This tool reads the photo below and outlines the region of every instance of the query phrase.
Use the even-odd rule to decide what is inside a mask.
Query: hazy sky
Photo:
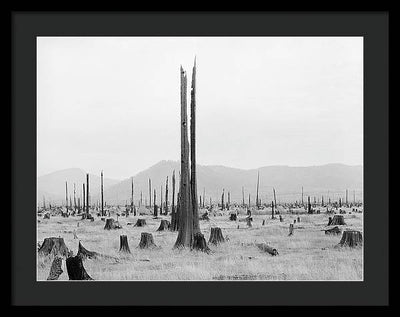
[[[197,163],[204,165],[221,165],[248,169],[271,165],[305,166],[338,163],[357,165],[363,162],[363,37],[37,37],[37,173],[41,175],[61,169],[75,167],[97,174],[103,169],[106,177],[121,179],[129,177],[161,160],[180,160],[180,64],[186,70],[190,79],[195,54],[197,58]]]

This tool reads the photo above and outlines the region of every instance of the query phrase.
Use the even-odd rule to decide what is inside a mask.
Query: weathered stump
[[[209,239],[209,243],[213,243],[211,244],[217,245],[225,241],[225,240],[222,234],[221,228],[217,227],[215,228],[211,228],[210,238]]]
[[[134,226],[138,227],[142,227],[146,225],[146,220],[144,219],[137,219],[137,221],[135,225]]]
[[[45,213],[43,217],[43,219],[50,219],[50,214],[49,213]]]
[[[333,219],[331,219],[330,223],[328,220],[328,225],[346,225],[346,223],[344,221],[344,217],[341,215],[334,215]]]
[[[83,246],[79,240],[78,248],[78,252],[77,255],[81,257],[83,260],[87,258],[91,259],[95,259],[99,257],[100,255],[99,253],[92,251],[90,251],[83,247]]]
[[[209,219],[210,221],[209,216],[207,212],[203,214],[200,218],[200,220],[204,220],[209,221]]]
[[[293,235],[294,229],[294,225],[293,224],[289,224],[289,236]]]
[[[246,223],[248,227],[252,227],[251,220],[252,222],[252,218],[250,216],[246,218]]]
[[[341,233],[341,229],[340,231],[339,227],[336,226],[330,229],[325,230],[325,234],[339,234]]]
[[[256,244],[256,245],[261,251],[266,252],[272,255],[273,256],[275,256],[279,254],[276,248],[271,247],[264,243],[259,243],[261,244]]]
[[[300,217],[297,217],[297,222],[300,222]]]
[[[170,227],[170,222],[167,220],[161,220],[161,222],[159,228],[158,227],[157,231],[161,231],[168,230]]]
[[[48,238],[45,238],[43,243],[39,250],[38,251],[39,255],[45,255],[43,256],[51,255],[53,256],[60,255],[64,257],[68,257],[68,250],[67,246],[66,246],[63,238],[59,237],[52,237]]]
[[[115,219],[109,218],[106,221],[106,223],[104,229],[107,230],[119,229],[123,228],[119,225],[118,221],[113,220]]]
[[[192,250],[202,251],[208,253],[211,251],[207,245],[206,241],[203,234],[199,232],[198,232],[194,234],[193,241]]]
[[[129,248],[127,236],[125,235],[120,235],[120,248],[119,250],[120,252],[131,253]]]
[[[68,277],[69,275],[69,280],[94,280],[88,274],[84,268],[81,256],[77,255],[78,256],[67,258],[66,262]]]
[[[279,217],[280,222],[283,222],[284,221],[282,216],[280,214]]]
[[[56,256],[53,261],[50,270],[49,275],[47,279],[48,280],[57,280],[59,277],[63,272],[62,267],[61,269],[62,263],[62,257],[58,256]]]
[[[265,223],[265,220],[263,220],[262,224],[264,227]]]
[[[340,246],[344,246],[355,247],[359,245],[362,245],[362,242],[363,240],[361,232],[353,230],[347,230],[345,231],[344,231],[340,242],[339,243]]]
[[[143,232],[141,234],[141,239],[139,244],[139,248],[142,249],[148,248],[152,248],[156,247],[155,243],[154,242],[153,237],[151,233],[147,233]]]
[[[230,217],[229,220],[232,221],[236,221],[237,219],[237,214],[233,213],[229,215],[231,216]]]

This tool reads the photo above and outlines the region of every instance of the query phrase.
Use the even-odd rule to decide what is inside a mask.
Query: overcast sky
[[[334,163],[358,165],[363,163],[363,39],[358,37],[37,37],[37,170],[38,176],[64,168],[77,167],[98,175],[104,169],[105,177],[121,179],[129,177],[161,160],[180,160],[180,64],[186,70],[190,80],[195,54],[197,58],[197,163],[204,165],[220,165],[248,169],[271,165],[307,166]]]

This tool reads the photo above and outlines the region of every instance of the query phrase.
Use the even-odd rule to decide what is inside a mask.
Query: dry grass
[[[335,248],[342,236],[328,236],[322,231],[327,223],[329,215],[300,215],[301,222],[295,224],[294,236],[288,236],[289,223],[293,223],[298,215],[283,214],[284,222],[273,220],[267,215],[253,215],[253,227],[247,228],[245,222],[232,222],[227,215],[215,217],[211,216],[209,221],[201,221],[201,230],[208,241],[210,233],[210,227],[220,227],[225,238],[230,240],[218,246],[209,245],[213,252],[209,254],[186,250],[174,250],[173,246],[177,236],[177,232],[156,232],[161,219],[154,219],[150,216],[139,216],[146,219],[147,225],[143,227],[134,227],[126,222],[136,223],[137,217],[120,217],[119,221],[123,228],[118,230],[104,230],[104,222],[97,218],[92,222],[73,217],[66,218],[56,217],[39,222],[37,238],[40,244],[46,237],[59,236],[63,237],[68,248],[77,254],[78,240],[73,238],[73,230],[75,230],[84,247],[89,250],[117,257],[118,260],[108,259],[86,260],[84,265],[88,274],[96,280],[236,280],[240,279],[259,280],[350,280],[359,281],[363,279],[363,248]],[[161,248],[150,250],[138,250],[141,232],[152,232],[155,243]],[[38,257],[37,280],[46,280],[51,266],[51,259]],[[346,225],[342,228],[350,228],[362,231],[362,214],[344,214]],[[275,257],[260,251],[254,244],[264,242],[278,249],[279,255]],[[123,234],[127,235],[131,253],[130,255],[119,254],[119,236]],[[63,273],[58,280],[68,280],[67,271],[63,260]],[[262,226],[262,220],[266,218],[266,224]],[[244,218],[243,212],[238,218]],[[169,220],[169,217],[160,218]]]

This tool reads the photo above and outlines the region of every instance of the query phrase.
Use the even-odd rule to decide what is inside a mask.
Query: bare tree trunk
[[[66,188],[66,211],[68,211],[68,188],[67,181],[65,182]]]
[[[134,196],[133,191],[134,193],[134,189],[133,176],[131,179],[131,213],[134,213]]]
[[[198,211],[197,182],[196,167],[196,61],[195,59],[192,74],[191,97],[191,102],[190,106],[191,110],[190,125],[190,167],[191,175],[190,179],[192,204],[193,212],[193,235],[200,232],[199,218]]]
[[[245,204],[244,191],[244,187],[242,187],[242,205],[244,208]]]
[[[86,212],[88,216],[89,212],[89,175],[87,172],[86,177],[86,183],[87,181],[86,188]]]
[[[168,209],[168,177],[167,175],[166,182],[166,186],[165,201],[165,215],[168,215],[169,210]]]
[[[86,192],[85,185],[84,183],[83,185],[83,198],[82,196],[83,200],[83,210],[81,211],[85,212],[86,205],[85,190]]]
[[[149,179],[149,205],[150,209],[152,204],[151,203],[151,194],[152,196],[151,189],[151,179]]]
[[[101,171],[101,214],[102,216],[106,215],[104,213],[104,196],[103,181],[103,171]]]
[[[186,97],[187,87],[187,80],[186,73],[181,67],[180,71],[181,75],[181,171],[179,197],[179,227],[178,236],[174,246],[175,248],[186,247],[191,247],[193,242],[193,211],[191,201],[191,195],[190,186],[191,188],[189,169],[189,148],[187,124],[187,101]]]
[[[73,193],[74,201],[74,211],[75,213],[77,208],[76,203],[76,185],[74,182],[74,189]]]
[[[259,207],[259,173],[258,171],[257,182],[256,197],[256,206],[258,210]]]

